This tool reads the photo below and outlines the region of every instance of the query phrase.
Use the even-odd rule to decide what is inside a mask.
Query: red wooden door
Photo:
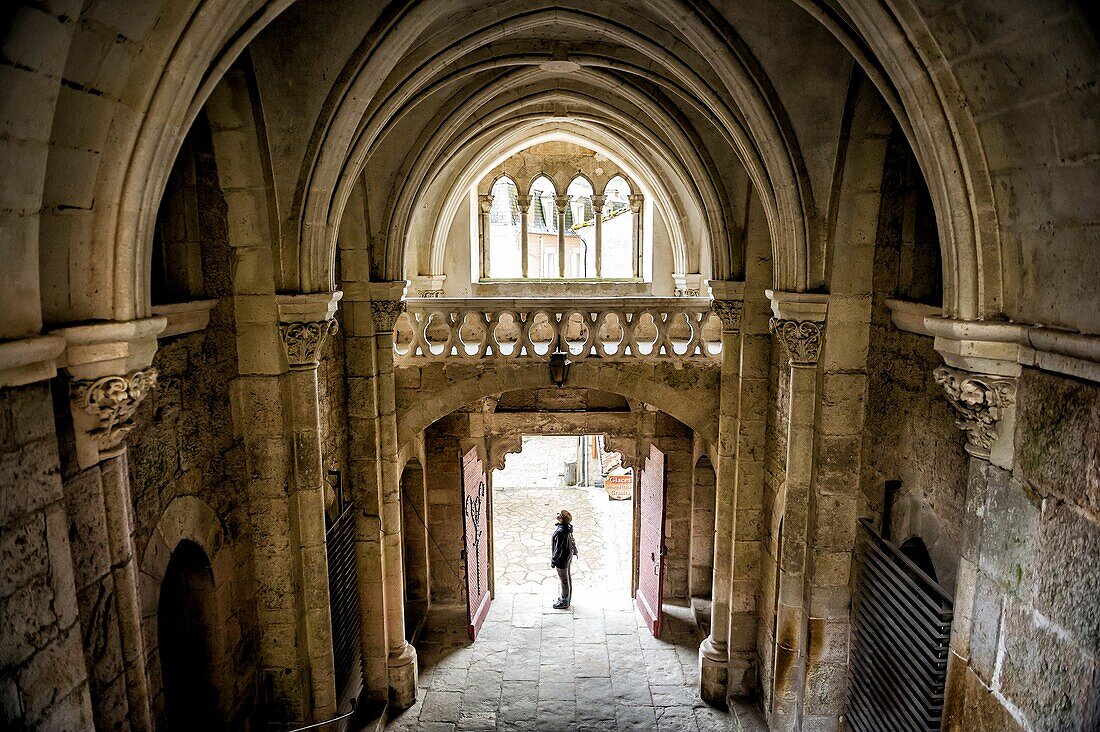
[[[486,474],[476,448],[472,449],[461,457],[463,481],[464,547],[466,567],[468,618],[468,629],[471,639],[475,639],[486,617],[490,606],[488,546],[488,502]]]
[[[664,538],[665,510],[665,454],[652,444],[640,478],[640,526],[638,572],[638,586],[635,603],[654,636],[659,638],[661,631],[661,613],[666,552]]]

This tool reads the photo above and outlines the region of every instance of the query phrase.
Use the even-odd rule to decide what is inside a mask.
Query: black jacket
[[[551,564],[558,569],[567,566],[573,556],[578,554],[572,532],[572,525],[558,523],[551,538]]]

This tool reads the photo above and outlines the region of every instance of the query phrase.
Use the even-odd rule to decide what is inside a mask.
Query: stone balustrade
[[[515,359],[546,360],[558,348],[575,361],[587,359],[672,361],[715,360],[721,350],[721,322],[711,311],[709,298],[604,297],[576,299],[507,298],[438,298],[410,299],[396,327],[395,348],[397,361],[463,359],[474,361],[484,359],[509,360]]]

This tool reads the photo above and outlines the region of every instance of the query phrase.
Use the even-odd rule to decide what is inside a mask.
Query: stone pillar
[[[410,707],[416,699],[417,669],[415,649],[405,639],[404,606],[404,569],[402,560],[401,477],[399,466],[393,355],[395,324],[404,309],[404,282],[361,283],[355,290],[354,332],[348,334],[363,339],[366,352],[349,355],[349,392],[352,402],[349,412],[360,423],[353,428],[349,459],[354,466],[361,493],[371,484],[376,490],[360,513],[364,525],[357,533],[357,541],[368,541],[367,533],[373,528],[382,537],[377,549],[380,573],[381,607],[373,596],[364,607],[364,633],[374,632],[369,626],[377,624],[378,616],[367,613],[372,608],[381,609],[384,620],[385,664],[389,703],[395,710]],[[351,376],[369,370],[370,376],[351,385]],[[364,635],[365,654],[372,652]],[[369,363],[350,363],[368,359]]]
[[[490,231],[490,214],[493,202],[493,194],[478,194],[479,210],[480,258],[480,279],[487,279],[490,275],[489,259]]]
[[[569,196],[565,195],[555,195],[555,202],[557,218],[558,240],[559,277],[565,278],[566,274],[565,247],[565,223],[569,202]]]
[[[777,600],[777,634],[772,718],[773,728],[781,730],[801,730],[805,687],[808,632],[808,613],[806,590],[809,574],[811,490],[814,463],[815,417],[817,398],[817,365],[821,350],[828,295],[768,291],[774,315],[769,327],[789,359],[789,381],[788,440],[782,538],[782,554],[779,558],[779,596]]]
[[[638,278],[644,277],[644,265],[643,258],[644,254],[642,232],[644,204],[644,194],[630,194],[629,201],[633,217],[632,238],[633,277]]]
[[[521,195],[518,195],[518,205],[520,213],[521,223],[521,274],[523,278],[529,277],[529,216],[532,199],[530,195]]]
[[[291,468],[289,484],[289,522],[291,549],[296,555],[299,579],[297,598],[299,657],[306,672],[310,704],[309,720],[318,721],[330,718],[336,714],[336,696],[329,596],[319,398],[317,374],[321,352],[328,336],[336,330],[335,311],[342,292],[311,295],[276,296],[280,322],[279,329],[289,368],[285,381],[286,399],[286,427],[291,443]]]
[[[603,209],[606,202],[606,196],[598,194],[591,197],[595,218],[594,224],[595,228],[595,274],[596,278],[601,278],[603,274],[602,256],[603,242],[602,226],[603,222]]]
[[[725,704],[729,678],[729,633],[732,549],[736,500],[736,470],[740,401],[740,330],[744,282],[711,281],[715,298],[711,308],[722,321],[721,382],[719,414],[718,461],[716,466],[715,533],[712,588],[711,631],[700,647],[700,694],[703,700],[716,705]]]
[[[138,574],[132,542],[133,526],[125,438],[134,426],[133,418],[146,395],[156,386],[157,372],[150,366],[157,347],[156,336],[167,325],[164,317],[118,323],[105,323],[67,328],[54,332],[65,339],[67,368],[70,375],[70,404],[74,430],[75,459],[79,470],[69,481],[70,504],[88,505],[88,511],[74,511],[70,518],[73,529],[101,517],[105,556],[80,556],[77,586],[83,588],[98,585],[98,598],[93,607],[82,607],[81,620],[86,639],[98,637],[104,642],[98,656],[106,661],[101,668],[89,669],[96,726],[104,728],[127,727],[132,730],[152,730],[151,704],[145,668],[146,658],[142,629]],[[126,706],[120,706],[112,688],[118,679],[111,658],[120,663]],[[101,504],[89,503],[88,489],[100,491]],[[101,622],[113,623],[118,635],[102,628]],[[105,702],[115,697],[114,706]]]
[[[1022,372],[1019,341],[1011,324],[967,322],[928,316],[923,324],[935,337],[934,345],[946,363],[932,372],[957,416],[956,424],[966,437],[965,450],[971,455],[957,573],[944,716],[944,730],[970,729],[981,719],[996,719],[1007,714],[1000,707],[995,668],[1019,647],[1041,647],[1042,635],[1065,633],[1047,620],[1043,629],[1029,628],[1030,637],[1014,636],[1005,629],[1010,606],[1015,617],[1026,617],[1036,581],[1028,576],[1035,570],[1024,568],[1018,576],[1007,576],[1013,562],[1007,558],[991,561],[990,542],[1010,541],[1013,548],[1000,549],[1009,557],[1016,555],[1021,568],[1039,561],[1036,535],[1047,500],[1038,505],[1015,476],[1015,431],[1018,381]],[[1053,674],[1052,685],[1061,681]],[[985,522],[994,522],[992,531]]]

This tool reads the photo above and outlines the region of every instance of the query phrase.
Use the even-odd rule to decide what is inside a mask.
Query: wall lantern
[[[568,378],[568,374],[571,363],[566,357],[566,353],[557,348],[551,355],[549,361],[549,366],[551,382],[557,386],[562,387]]]

